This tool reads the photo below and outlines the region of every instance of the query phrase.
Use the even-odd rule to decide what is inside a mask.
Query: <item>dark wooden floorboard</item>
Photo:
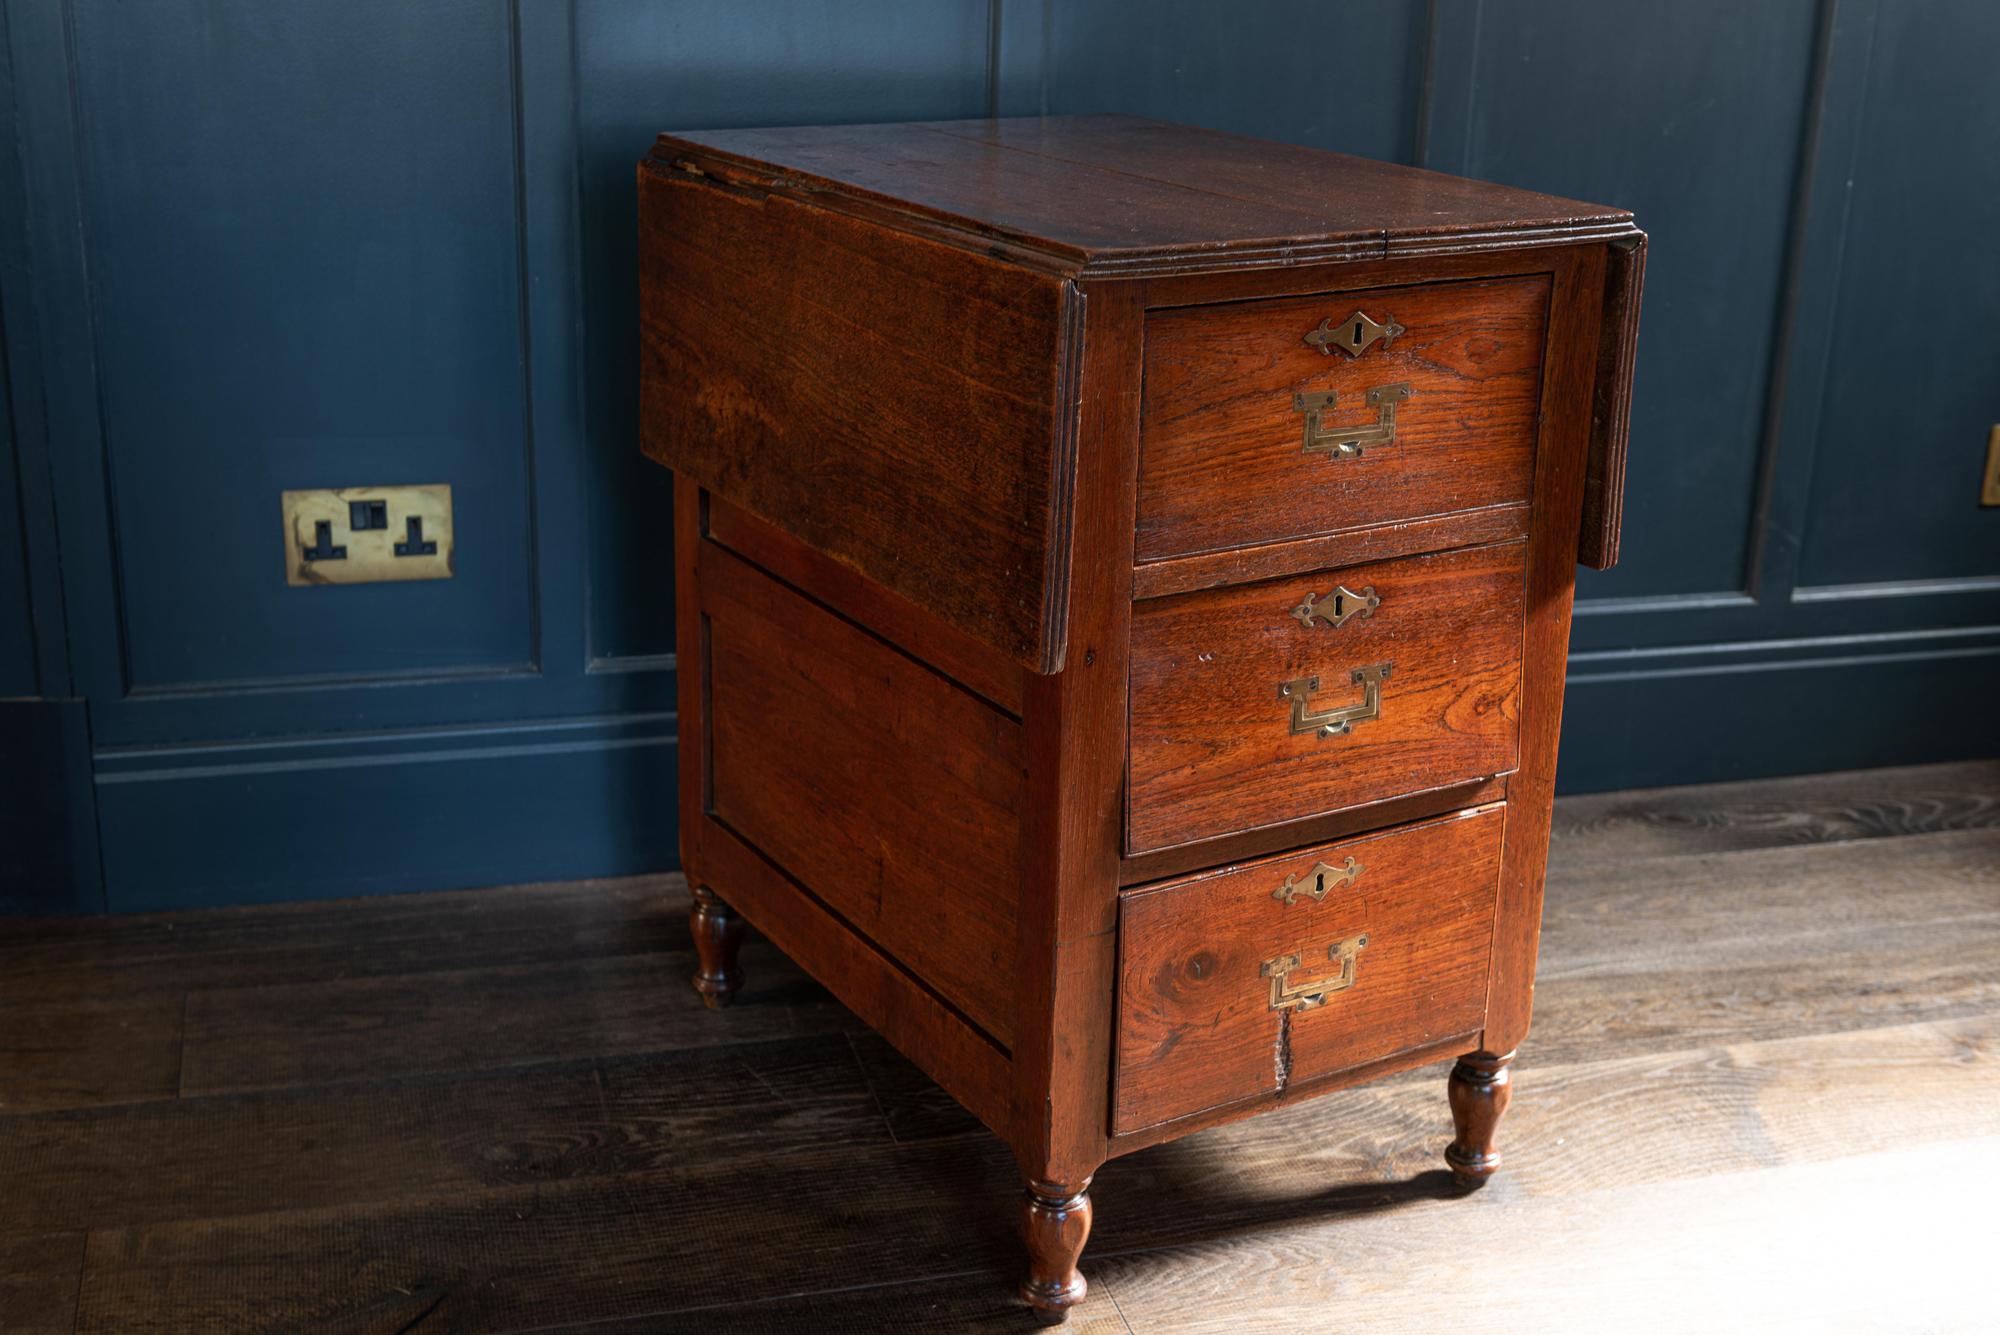
[[[2000,826],[2000,759],[1955,764],[1885,769],[1567,797],[1557,803],[1551,865],[1575,865],[1587,861],[1857,840]]]
[[[736,1008],[706,1013],[686,987],[685,891],[673,877],[0,929],[0,1330],[776,1332],[1027,1329],[1011,1299],[1015,1169],[1005,1150],[903,1059],[761,941],[748,950],[749,984]],[[1476,1198],[1459,1198],[1438,1166],[1448,1129],[1441,1064],[1114,1160],[1096,1181],[1097,1228],[1084,1263],[1095,1289],[1073,1328],[1091,1332],[1295,1331],[1456,1329],[1979,1329],[1989,1310],[1963,1238],[1991,1236],[1973,1181],[2000,1143],[2000,769],[1992,763],[1565,800],[1559,807],[1536,1016],[1501,1139],[1508,1167]],[[1862,1243],[1930,1288],[1900,1309],[1863,1268]]]
[[[74,931],[55,937],[37,936],[38,921],[0,920],[0,1006],[34,1003],[177,1001],[193,990],[304,984],[685,951],[686,890],[678,877],[647,877],[628,881],[387,897],[326,904],[285,905],[155,916],[57,920],[101,927],[102,936]]]
[[[254,968],[257,958],[280,958],[288,968],[359,967],[373,971],[402,962],[423,967],[419,958],[397,954],[404,945],[444,954],[443,967],[510,962],[506,956],[524,943],[537,944],[536,959],[566,953],[566,942],[593,954],[630,953],[674,938],[675,914],[686,910],[686,893],[677,876],[659,875],[605,880],[518,885],[479,890],[267,905],[250,910],[232,909],[93,917],[0,920],[0,948],[9,960],[39,960],[58,967],[104,959],[128,966],[165,962],[181,967],[211,967],[219,979]]]
[[[1833,845],[1637,859],[1616,869],[1559,867],[1550,874],[1534,1025],[1524,1050],[1546,1059],[1570,1061],[1666,1045],[1716,1044],[1965,1016],[2000,1011],[2000,829]]]
[[[892,1278],[975,1272],[999,1277],[1012,1265],[1016,1179],[1010,1156],[987,1136],[713,1164],[694,1154],[654,1172],[453,1193],[428,1202],[351,1207],[92,1231],[81,1301],[81,1331],[171,1329],[262,1330],[311,1320],[344,1329],[380,1310],[399,1310],[398,1295],[421,1290],[440,1298],[449,1329],[496,1330],[718,1305],[762,1292],[795,1293],[849,1287],[860,1277]],[[148,1326],[160,1312],[172,1312],[172,1325]],[[745,1266],[758,1276],[746,1287]]]
[[[0,1005],[0,1115],[43,1109],[126,1103],[174,1098],[178,1090],[184,997],[176,995],[136,1001],[58,1000],[34,999]]]
[[[871,1029],[860,1028],[849,1032],[849,1039],[895,1140],[905,1143],[980,1132],[982,1124]]]
[[[712,1163],[694,1157],[627,1175],[453,1193],[434,1200],[92,1231],[81,1330],[146,1330],[150,1312],[173,1310],[176,1329],[260,1329],[308,1320],[357,1329],[417,1291],[439,1300],[452,1328],[499,1329],[710,1307],[744,1297],[746,1269],[758,1288],[787,1294],[846,1288],[862,1277],[979,1274],[1002,1288],[1011,1257],[1012,1162],[988,1136],[912,1146],[840,1148]],[[1823,1037],[1599,1062],[1576,1068],[1526,1067],[1510,1127],[1509,1170],[1486,1195],[1496,1200],[1585,1195],[1644,1183],[1819,1161],[1896,1146],[1958,1141],[1991,1132],[2000,1090],[2000,1020],[1885,1030],[1860,1054],[1842,1039]],[[1113,1162],[1098,1178],[1098,1263],[1129,1254],[1233,1239],[1248,1248],[1270,1230],[1323,1227],[1338,1246],[1338,1224],[1456,1197],[1436,1159],[1447,1135],[1439,1081],[1352,1091]]]
[[[180,1088],[186,1094],[307,1086],[380,1074],[474,1070],[595,1053],[610,1055],[739,1043],[816,1032],[838,1034],[856,1021],[760,939],[744,948],[744,969],[762,969],[763,984],[755,1004],[708,1012],[687,984],[693,957],[679,952],[303,984],[198,991],[188,998]]]
[[[903,1283],[781,1298],[671,1314],[651,1314],[609,1321],[542,1327],[515,1335],[653,1335],[661,1331],[698,1330],[701,1335],[796,1335],[800,1331],[822,1335],[933,1335],[937,1332],[974,1331],[1018,1335],[1047,1331],[1004,1286],[992,1284],[982,1272]],[[1108,1283],[1096,1283],[1083,1304],[1072,1309],[1062,1335],[1133,1335],[1118,1309]]]
[[[460,1190],[672,1169],[695,1156],[713,1162],[890,1142],[889,1124],[851,1051],[838,1035],[791,1039],[473,1074],[438,1075],[270,1093],[204,1097],[131,1108],[69,1111],[11,1118],[0,1141],[0,1233],[37,1228],[130,1225],[413,1198],[427,1201]]]
[[[76,1301],[84,1254],[84,1234],[80,1232],[9,1235],[0,1228],[0,1330],[15,1335],[68,1335],[75,1325]]]

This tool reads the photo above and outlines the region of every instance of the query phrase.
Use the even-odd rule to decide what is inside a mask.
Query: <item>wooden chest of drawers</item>
[[[735,952],[745,916],[1009,1143],[1024,1173],[1025,1299],[1054,1319],[1080,1298],[1091,1176],[1109,1156],[1391,1071],[1452,1056],[1450,1167],[1469,1186],[1491,1174],[1509,1061],[1528,1027],[1575,564],[1614,561],[1644,240],[1625,212],[1360,160],[1122,117],[665,134],[640,169],[642,428],[646,452],[675,470],[683,848],[705,999],[720,1005],[740,988]]]

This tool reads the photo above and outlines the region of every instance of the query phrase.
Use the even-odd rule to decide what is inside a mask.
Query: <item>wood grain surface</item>
[[[701,174],[650,165],[640,172],[640,350],[642,446],[648,455],[969,634],[1030,671],[1055,671],[1062,664],[1069,561],[1066,496],[1075,465],[1069,410],[1058,399],[1076,316],[1074,289],[1059,280],[777,197],[725,187]]]
[[[699,595],[707,626],[709,767],[713,814],[889,955],[902,962],[1005,1047],[1014,1036],[1014,968],[1025,774],[1021,725],[979,697],[717,547],[703,553]]]
[[[16,1036],[19,1015],[92,998],[141,1023],[116,1050],[159,1070],[182,1060],[181,1011],[209,1016],[257,1087],[194,1096],[130,1085],[115,1105],[71,1106],[73,1081],[0,1044],[0,1326],[32,1331],[551,1330],[784,1332],[1018,1330],[1013,1154],[758,938],[745,947],[747,983],[733,1010],[708,1014],[687,986],[686,891],[674,877],[147,917],[0,924],[0,1031]],[[1989,763],[1574,799],[1557,803],[1535,1032],[1515,1065],[1503,1171],[1477,1198],[1458,1199],[1437,1157],[1450,1131],[1442,1062],[1117,1158],[1102,1168],[1078,1329],[1146,1334],[1323,1331],[1328,1310],[1367,1330],[1673,1329],[1982,1330],[1990,1327],[1985,1206],[1972,1171],[2000,1148],[2000,766]],[[666,999],[725,1033],[623,1029],[628,1051],[595,1051],[601,1027],[537,1020],[563,984],[585,1001],[617,958],[643,959]],[[539,1003],[505,1007],[505,970],[543,968]],[[400,1004],[359,1006],[340,990],[393,984]],[[300,1045],[344,1056],[324,1066],[279,1054]],[[81,1029],[71,1051],[111,1042]]]
[[[1599,335],[1599,354],[1592,404],[1592,422],[1578,548],[1578,563],[1598,570],[1614,567],[1620,551],[1632,394],[1647,243],[1640,235],[1615,244],[1608,252],[1607,277]]]
[[[1546,868],[1557,770],[1576,572],[1577,534],[1557,518],[1579,513],[1594,382],[1605,247],[1565,251],[1557,258],[1550,308],[1549,348],[1541,393],[1541,424],[1536,448],[1534,508],[1551,522],[1536,523],[1528,543],[1519,727],[1519,769],[1508,785],[1508,827],[1503,856],[1486,1021],[1479,1047],[1489,1057],[1514,1052],[1526,1037],[1532,1016]]]
[[[1437,254],[1623,238],[1637,234],[1627,211],[1375,161],[1126,116],[1080,116],[920,123],[682,131],[661,135],[653,156],[663,162],[681,161],[745,187],[787,193],[919,234],[1077,277],[1151,275],[1408,254]]]
[[[1120,1134],[1224,1104],[1246,1100],[1481,1027],[1504,808],[1494,807],[1351,841],[1321,846],[1128,893],[1121,911],[1119,1016],[1113,1130]],[[1329,948],[1355,942],[1349,985],[1312,1009],[1273,1008],[1269,960],[1295,958],[1283,986],[1310,987],[1341,975]],[[1341,870],[1353,859],[1352,880],[1314,872],[1322,864]],[[1308,889],[1284,903],[1273,892],[1302,882]]]
[[[1738,851],[2000,827],[2000,759],[1964,763],[1836,773],[1693,786],[1572,796],[1556,805],[1554,838],[1564,852],[1564,868],[1600,858],[1617,861],[1653,854]]]
[[[931,667],[1018,719],[1023,710],[1023,669],[978,641],[955,623],[928,612],[809,547],[780,529],[716,497],[708,496],[705,535],[794,588],[811,588],[814,599]]]
[[[1153,312],[1148,320],[1136,558],[1141,562],[1279,542],[1529,500],[1550,286],[1546,273],[1525,277],[1346,291],[1304,298],[1230,303]],[[1365,402],[1368,390],[1407,385],[1409,396],[1395,407],[1393,442],[1344,458],[1304,450],[1305,417],[1295,403],[1298,394],[1333,391],[1338,400],[1320,416],[1323,431],[1375,424],[1381,410]],[[1356,357],[1317,350],[1305,336],[1324,322],[1340,323],[1358,309],[1379,323],[1400,322],[1407,330]]]
[[[1132,616],[1131,739],[1127,852],[1136,854],[1509,772],[1516,764],[1526,547],[1517,542],[1138,603]],[[1353,671],[1387,663],[1391,672],[1380,685],[1379,717],[1354,722],[1344,736],[1292,731],[1292,702],[1279,691],[1288,682],[1318,678],[1307,705],[1314,712],[1362,701],[1365,687],[1352,681]],[[1321,620],[1309,626],[1292,614],[1308,597],[1327,598],[1336,586],[1375,593],[1381,605],[1334,628]]]
[[[1031,800],[1021,833],[1026,874],[1021,915],[1019,1052],[1015,1064],[1013,1148],[1024,1182],[1080,1192],[1105,1156],[1116,978],[1117,900],[1132,609],[1129,551],[1144,308],[1143,284],[1091,284],[1087,304],[1082,378],[1096,388],[1080,404],[1077,509],[1092,520],[1078,527],[1072,613],[1080,656],[1063,675],[1031,678],[1024,727],[1028,737]]]

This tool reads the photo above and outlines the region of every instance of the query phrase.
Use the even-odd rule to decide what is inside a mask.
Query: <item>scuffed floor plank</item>
[[[807,1293],[852,1288],[856,1275],[962,1274],[969,1296],[1007,1290],[1012,1270],[1013,1165],[992,1138],[797,1152],[713,1163],[697,1153],[629,1175],[457,1193],[436,1200],[203,1221],[93,1233],[81,1329],[260,1329],[290,1321],[359,1322],[415,1288],[437,1294],[457,1327],[483,1329],[629,1317],[729,1304],[754,1292]],[[1123,1254],[1224,1245],[1253,1250],[1270,1230],[1308,1230],[1336,1249],[1359,1222],[1426,1204],[1485,1209],[1480,1227],[1511,1228],[1491,1207],[1811,1162],[1988,1131],[2000,1102],[2000,1018],[1878,1033],[1864,1051],[1835,1036],[1629,1058],[1574,1068],[1524,1066],[1501,1177],[1476,1201],[1459,1202],[1437,1160],[1448,1129],[1439,1081],[1364,1088],[1175,1142],[1108,1164],[1097,1180],[1098,1224],[1085,1274],[1104,1268],[1114,1292],[1129,1291],[1116,1260]],[[383,1258],[356,1270],[354,1256]]]
[[[1862,1046],[1839,1034],[1715,1048],[1643,1053],[1571,1066],[1539,1063],[1527,1052],[1518,1063],[1516,1097],[1502,1126],[1503,1171],[1484,1195],[1503,1199],[1576,1195],[1638,1184],[1812,1162],[1942,1140],[1969,1139],[2000,1132],[2000,1016],[1871,1032]],[[1179,1241],[1317,1223],[1336,1236],[1346,1217],[1422,1200],[1457,1199],[1440,1159],[1451,1129],[1443,1095],[1445,1066],[1436,1066],[1417,1079],[1363,1086],[1199,1134],[1112,1162],[1097,1178],[1098,1224],[1088,1258]]]
[[[492,1330],[629,1316],[738,1303],[758,1293],[806,1293],[851,1287],[857,1276],[1005,1275],[1012,1266],[1015,1176],[1007,1153],[986,1137],[923,1145],[709,1165],[698,1152],[657,1173],[465,1192],[427,1202],[298,1212],[92,1232],[81,1299],[79,1332],[258,1331],[276,1328],[365,1328],[379,1311],[404,1312],[403,1296],[420,1290],[436,1296],[447,1329]]]
[[[189,997],[181,1087],[186,1094],[300,1087],[389,1074],[478,1070],[592,1053],[610,1055],[728,1044],[817,1032],[837,1035],[856,1021],[761,940],[745,948],[743,966],[757,990],[743,1004],[718,1012],[706,1010],[688,985],[690,961],[677,953],[508,966],[501,968],[197,992]]]
[[[974,1331],[1018,1335],[1047,1330],[1005,1287],[985,1282],[986,1275],[973,1274],[943,1277],[914,1284],[889,1284],[691,1311],[646,1314],[628,1319],[537,1328],[532,1335],[654,1335],[661,1331],[698,1330],[701,1335],[797,1335],[798,1331],[829,1335],[934,1335],[938,1332]],[[1117,1307],[1108,1283],[1095,1283],[1083,1303],[1072,1309],[1062,1335],[1133,1335]]]
[[[1338,1327],[1373,1332],[1597,1332],[1778,1331],[1985,1332],[1994,1329],[1986,1272],[1991,1266],[1992,1232],[1982,1200],[1964,1187],[1965,1168],[2000,1154],[2000,1138],[1986,1138],[1797,1167],[1656,1183],[1577,1196],[1521,1199],[1500,1195],[1393,1202],[1375,1212],[1350,1216],[1339,1229],[1300,1227],[1100,1260],[1135,1335],[1235,1335],[1246,1330],[1304,1335]]]
[[[1551,861],[1564,864],[1881,838],[2000,826],[2000,759],[1955,764],[1908,767],[1566,797],[1556,803]]]
[[[815,1037],[521,1068],[491,1074],[420,1077],[282,1093],[221,1096],[108,1110],[75,1111],[12,1119],[0,1134],[0,1234],[27,1228],[127,1226],[412,1198],[429,1200],[453,1191],[653,1171],[667,1172],[698,1155],[708,1162],[748,1161],[834,1146],[888,1144],[889,1126],[852,1054],[837,1038],[832,1042]]]
[[[75,1325],[78,1284],[84,1257],[84,1236],[80,1233],[47,1233],[10,1236],[0,1230],[0,1330],[15,1335],[68,1335]]]
[[[119,1104],[174,1098],[179,1083],[184,1000],[176,994],[133,1001],[32,1001],[0,1006],[0,1116],[37,1110]]]
[[[204,989],[309,983],[669,952],[688,952],[686,884],[678,875],[655,876],[117,917],[0,920],[0,1008],[18,1001],[51,1004],[72,1000],[133,1002]]]
[[[676,877],[126,919],[0,926],[0,1330],[148,1332],[339,1331],[791,1332],[1028,1330],[1032,1319],[1014,1303],[1016,1167],[1000,1143],[766,944],[753,939],[739,1006],[711,1014],[687,990],[686,890]],[[1070,1328],[1123,1335],[1360,1330],[1990,1330],[1978,1170],[2000,1147],[2000,764],[1992,763],[1563,801],[1549,886],[1541,983],[1500,1144],[1506,1167],[1482,1193],[1460,1196],[1440,1166],[1449,1127],[1442,1063],[1115,1159],[1096,1178],[1097,1227],[1083,1264],[1094,1294]]]

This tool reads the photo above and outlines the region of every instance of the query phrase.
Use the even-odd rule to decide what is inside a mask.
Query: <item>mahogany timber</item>
[[[1113,1155],[1431,1059],[1511,1052],[1528,1029],[1574,563],[1613,549],[1642,236],[1624,211],[1127,117],[662,135],[640,176],[642,410],[646,450],[675,468],[683,858],[703,902],[734,908],[1007,1142],[1030,1196],[1023,1213],[1029,1304],[1058,1320],[1084,1291],[1079,1263],[1093,1175]],[[1226,879],[1248,858],[1295,860],[1321,845],[1414,838],[1405,827],[1475,807],[1460,833],[1506,825],[1496,850],[1446,850],[1425,872],[1450,885],[1486,860],[1486,910],[1425,901],[1454,962],[1442,1011],[1407,967],[1388,976],[1411,1000],[1392,1017],[1343,1031],[1339,995],[1299,1016],[1282,1087],[1178,1112],[1167,1105],[1114,1132],[1121,942],[1166,953],[1228,932],[1203,912],[1162,933],[1121,921],[1121,897],[1201,904],[1200,891],[1147,883]],[[1398,408],[1458,397],[1452,449],[1416,458],[1426,482],[1340,491],[1323,466],[1296,489],[1242,497],[1254,518],[1141,561],[1141,433],[1163,386],[1158,331],[1236,329],[1162,401],[1178,413],[1234,401],[1180,443],[1187,464],[1157,496],[1196,533],[1241,477],[1196,455],[1306,384],[1340,384],[1338,423],[1395,355],[1429,337],[1431,387]],[[1314,630],[1315,655],[1396,640],[1385,711],[1297,766],[1256,764],[1248,683],[1276,665],[1255,706],[1290,735],[1275,687],[1292,665],[1290,594],[1387,573],[1398,587],[1372,617]],[[1292,344],[1271,310],[1342,319],[1362,291],[1429,303],[1454,329],[1375,349],[1352,366]],[[1239,794],[1192,748],[1148,777],[1140,758],[1205,729],[1220,739]],[[1276,1038],[1257,1033],[1218,1062],[1276,1061]],[[1425,582],[1426,609],[1406,605],[1411,570],[1461,573]],[[739,971],[726,949],[696,972],[727,980]],[[1231,640],[1188,609],[1235,621]],[[1339,674],[1309,705],[1336,704]],[[1360,951],[1362,986],[1383,988]]]
[[[1565,251],[1557,270],[1543,396],[1545,408],[1538,446],[1534,503],[1538,515],[1549,517],[1536,524],[1528,545],[1527,620],[1523,644],[1518,771],[1509,780],[1508,823],[1494,933],[1493,965],[1481,1049],[1496,1053],[1513,1053],[1527,1035],[1531,1013],[1575,578],[1577,529],[1565,521],[1580,512],[1595,379],[1606,247]]]
[[[1510,1068],[1514,1053],[1501,1056],[1477,1053],[1459,1058],[1449,1076],[1448,1095],[1456,1134],[1444,1153],[1448,1164],[1460,1186],[1477,1187],[1490,1178],[1501,1166],[1501,1156],[1494,1146],[1497,1128],[1511,1098]]]
[[[678,678],[680,714],[680,833],[684,868],[691,884],[728,886],[729,903],[793,961],[821,980],[834,995],[883,1035],[980,1120],[1003,1137],[1012,1133],[1009,1053],[942,998],[930,984],[862,936],[713,815],[711,764],[714,748],[709,705],[712,674],[702,590],[709,565],[729,554],[706,537],[711,503],[696,483],[675,477],[676,624],[681,657]]]
[[[911,969],[1002,1046],[1011,1047],[1014,1033],[1016,914],[1021,876],[1020,830],[1025,778],[1021,725],[981,699],[716,547],[705,554],[700,594],[707,635],[712,815],[806,887],[852,928]],[[933,911],[946,893],[950,912]]]
[[[706,536],[795,588],[811,588],[813,597],[844,618],[866,629],[1019,720],[1023,710],[1024,674],[1021,668],[953,623],[932,614],[813,549],[781,529],[715,497],[708,498]]]
[[[727,1004],[741,987],[742,977],[738,962],[745,926],[741,916],[704,886],[691,886],[690,935],[697,954],[698,968],[691,982],[707,1007],[714,1009]]]
[[[1579,563],[1599,570],[1615,566],[1619,551],[1632,387],[1634,378],[1641,295],[1647,244],[1642,235],[1611,246],[1607,257],[1608,271],[1599,334],[1599,360],[1595,378],[1591,434],[1579,542]]]
[[[679,670],[674,673],[674,693],[680,717],[680,740],[675,757],[679,789],[675,794],[680,820],[680,867],[691,885],[707,885],[702,837],[708,821],[708,633],[702,621],[702,587],[700,581],[702,534],[708,527],[708,507],[699,487],[678,475],[674,480],[674,650]]]
[[[1134,597],[1149,598],[1249,582],[1275,576],[1361,564],[1428,552],[1521,539],[1528,535],[1532,511],[1526,503],[1499,505],[1410,520],[1400,520],[1289,542],[1198,554],[1148,562],[1134,569]]]
[[[1510,772],[1516,767],[1526,545],[1518,542],[1331,571],[1139,603],[1132,622],[1128,852],[1134,854]],[[1379,686],[1379,717],[1354,722],[1345,736],[1292,728],[1294,702],[1279,691],[1288,682],[1319,679],[1306,701],[1313,712],[1361,701],[1364,687],[1351,680],[1354,671],[1386,664],[1391,670]],[[1320,622],[1306,627],[1293,613],[1311,596],[1328,596],[1336,586],[1374,591],[1381,605],[1336,627]]]
[[[1113,1127],[1115,1133],[1280,1091],[1290,1084],[1387,1058],[1478,1027],[1483,1015],[1504,809],[1497,806],[1347,842],[1317,847],[1127,893],[1122,905],[1118,1036]],[[1329,961],[1330,946],[1366,941],[1350,956],[1351,984],[1308,1010],[1272,1006],[1278,989],[1328,981],[1341,971]],[[1341,869],[1353,858],[1352,881],[1313,875],[1319,864]],[[1295,957],[1298,963],[1274,980],[1270,962]],[[1289,882],[1303,886],[1288,903],[1274,895]]]
[[[791,961],[820,981],[840,1002],[869,1024],[990,1129],[1003,1136],[1012,1132],[1009,1053],[945,1002],[926,982],[851,928],[810,893],[728,829],[717,824],[705,834],[705,856],[716,880],[729,886],[734,906]]]
[[[1170,310],[1151,314],[1146,327],[1146,372],[1136,558],[1141,562],[1249,547],[1492,506],[1527,503],[1530,489],[1549,283],[1545,274],[1514,278],[1344,291],[1301,298]],[[1325,429],[1370,425],[1379,415],[1365,394],[1392,384],[1408,386],[1408,398],[1395,407],[1393,440],[1346,459],[1306,450],[1297,395],[1331,391],[1338,399],[1320,418]],[[1304,336],[1326,322],[1338,324],[1356,310],[1406,330],[1354,356],[1316,349]]]
[[[1024,875],[1020,921],[1020,1016],[1014,1066],[1014,1155],[1025,1181],[1083,1190],[1106,1157],[1115,1002],[1118,901],[1131,600],[1130,536],[1134,504],[1144,291],[1128,284],[1087,288],[1081,381],[1091,389],[1079,403],[1080,464],[1075,504],[1092,522],[1077,525],[1070,626],[1075,639],[1069,665],[1060,675],[1030,677],[1024,725],[1029,745],[1029,806],[1022,828]],[[1047,1286],[1037,1286],[1036,1311],[1054,1317],[1068,1309]],[[1030,1283],[1047,1276],[1046,1257],[1031,1255]]]
[[[1242,861],[1290,848],[1336,840],[1373,830],[1412,822],[1447,811],[1460,810],[1504,800],[1511,776],[1497,776],[1422,790],[1391,798],[1281,823],[1236,832],[1208,840],[1125,857],[1121,861],[1121,883],[1129,887],[1217,865]]]
[[[1034,1180],[1025,1188],[1021,1209],[1021,1232],[1029,1263],[1019,1292],[1046,1325],[1063,1322],[1069,1308],[1082,1302],[1089,1286],[1076,1266],[1090,1232],[1093,1213],[1087,1178],[1073,1186]]]
[[[1419,169],[1120,115],[850,126],[684,131],[660,135],[654,161],[682,160],[714,176],[765,190],[790,192],[826,207],[966,247],[1005,255],[1024,266],[1079,278],[1170,274],[1611,241],[1637,234],[1628,211],[1473,181]]]
[[[1107,1149],[1112,1157],[1122,1156],[1205,1129],[1224,1125],[1251,1116],[1262,1116],[1274,1110],[1437,1062],[1476,1046],[1477,1030],[1446,1035],[1427,1045],[1404,1050],[1389,1057],[1309,1078],[1293,1077],[1282,1089],[1249,1101],[1222,1105],[1111,1136]]]
[[[1023,666],[1046,673],[1062,666],[1070,482],[1075,460],[1059,390],[1075,318],[1073,286],[1045,275],[814,208],[787,194],[724,187],[685,165],[655,160],[640,168],[641,437],[645,452],[890,590],[953,621]]]

